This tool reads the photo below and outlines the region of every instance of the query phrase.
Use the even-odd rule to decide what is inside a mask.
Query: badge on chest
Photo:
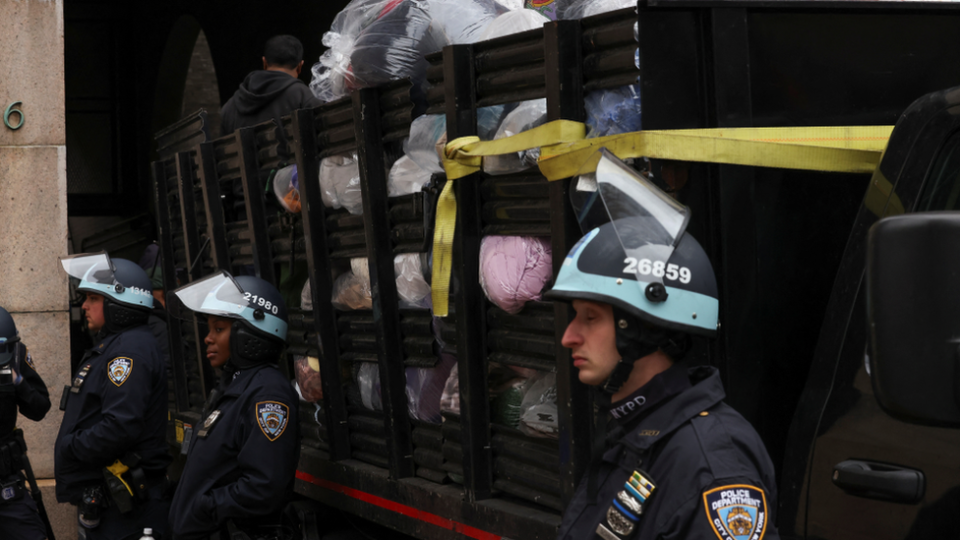
[[[605,540],[623,540],[632,536],[636,531],[639,520],[645,506],[655,488],[655,484],[639,471],[634,471],[631,476],[624,485],[623,489],[617,493],[596,531],[597,535]]]
[[[92,364],[87,364],[82,367],[73,380],[70,390],[70,392],[75,394],[79,393],[92,367]]]
[[[205,439],[215,426],[220,419],[222,415],[220,410],[213,410],[207,417],[196,434],[198,438]]]

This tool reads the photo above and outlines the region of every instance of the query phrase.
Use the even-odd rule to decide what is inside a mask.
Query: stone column
[[[8,126],[0,122],[0,304],[12,313],[23,341],[29,348],[37,369],[47,384],[53,406],[43,422],[35,423],[21,417],[18,425],[24,429],[33,468],[43,488],[44,500],[59,540],[76,539],[76,512],[71,506],[56,504],[53,481],[53,446],[61,419],[58,403],[62,389],[69,381],[69,319],[67,281],[58,268],[58,257],[67,253],[65,110],[63,33],[63,0],[0,0],[0,91],[0,114],[16,101],[22,116],[14,112],[7,117]]]

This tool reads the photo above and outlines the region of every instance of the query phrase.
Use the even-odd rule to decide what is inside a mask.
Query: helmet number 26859
[[[678,280],[682,283],[686,284],[690,282],[692,278],[691,270],[686,267],[681,267],[673,263],[665,264],[664,261],[653,261],[645,258],[637,260],[635,257],[628,257],[623,261],[627,265],[624,269],[622,273],[634,275],[638,274],[645,275],[652,275],[658,278],[666,277],[666,279],[674,281]]]

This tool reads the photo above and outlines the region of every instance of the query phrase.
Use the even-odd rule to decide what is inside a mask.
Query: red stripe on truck
[[[374,495],[316,477],[297,469],[295,478],[315,485],[400,514],[409,517],[456,532],[477,540],[502,540],[502,537],[455,521]]]

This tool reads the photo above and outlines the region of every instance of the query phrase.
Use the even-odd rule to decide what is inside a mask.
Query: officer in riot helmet
[[[55,471],[57,500],[79,506],[79,537],[83,539],[119,539],[138,538],[145,527],[152,527],[156,536],[162,536],[166,526],[169,503],[163,496],[166,484],[166,469],[171,460],[167,452],[166,435],[168,394],[166,368],[147,320],[154,303],[150,281],[143,269],[131,261],[110,258],[105,252],[60,258],[62,267],[85,297],[82,308],[95,345],[83,355],[69,386],[65,387],[60,406],[64,414],[55,447]]]
[[[222,370],[219,383],[209,396],[201,415],[202,421],[182,443],[189,446],[186,463],[171,506],[170,525],[175,539],[201,539],[221,530],[253,540],[278,537],[280,518],[284,503],[292,491],[299,450],[298,398],[290,383],[277,367],[285,346],[288,314],[279,291],[265,280],[250,276],[233,277],[228,272],[221,272],[174,291],[183,306],[207,318],[209,332],[205,339],[207,357],[213,367]]]
[[[18,412],[30,420],[41,421],[50,408],[50,401],[46,385],[36,370],[32,356],[20,338],[15,322],[7,310],[0,306],[0,457],[0,537],[12,540],[41,540],[47,537],[46,528],[35,502],[27,492],[21,471],[25,468],[26,450],[21,431],[16,428]]]
[[[718,538],[761,540],[779,538],[773,518],[777,506],[773,465],[756,431],[737,412],[723,403],[724,393],[717,369],[708,366],[684,367],[681,362],[690,350],[692,336],[714,337],[718,323],[717,285],[711,264],[698,242],[685,231],[690,214],[686,208],[603,149],[599,159],[594,184],[573,195],[575,209],[586,233],[567,256],[552,288],[544,298],[570,302],[576,314],[563,335],[562,344],[570,350],[580,381],[594,388],[599,408],[592,461],[563,517],[558,539],[600,538],[605,540],[671,538],[714,540]]]

